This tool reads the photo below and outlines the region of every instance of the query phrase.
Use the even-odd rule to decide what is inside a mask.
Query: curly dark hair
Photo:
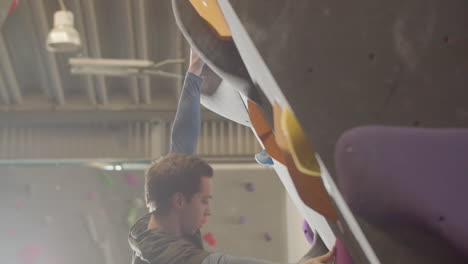
[[[182,153],[171,153],[154,162],[147,171],[145,177],[145,196],[147,207],[157,209],[152,212],[161,215],[167,214],[170,209],[170,199],[174,193],[182,193],[186,199],[190,201],[194,194],[200,191],[200,181],[201,177],[213,177],[213,169],[206,161],[195,155],[190,155]]]

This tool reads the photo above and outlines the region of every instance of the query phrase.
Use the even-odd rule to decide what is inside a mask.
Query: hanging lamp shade
[[[54,15],[54,27],[48,35],[46,43],[48,50],[52,52],[64,53],[75,52],[81,49],[81,42],[80,37],[78,31],[74,27],[74,18],[73,13],[67,10],[59,10]]]

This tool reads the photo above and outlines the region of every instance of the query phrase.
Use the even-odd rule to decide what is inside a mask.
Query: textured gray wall
[[[0,263],[21,264],[80,264],[85,263],[128,264],[130,260],[130,252],[127,242],[127,215],[132,205],[131,201],[136,198],[143,198],[143,186],[129,186],[122,172],[103,172],[115,182],[112,186],[105,185],[99,175],[103,171],[82,167],[63,166],[49,167],[14,167],[0,166],[0,207],[1,211],[0,224]],[[259,257],[285,263],[287,256],[285,225],[285,198],[284,190],[273,171],[267,170],[236,171],[216,170],[214,189],[213,215],[201,233],[212,232],[219,243],[216,247],[207,246],[208,251],[220,251],[232,254]],[[89,218],[94,222],[96,233],[100,246],[94,241],[89,229]],[[256,192],[247,192],[243,186],[248,182],[253,182],[256,188]],[[247,216],[247,223],[243,225],[238,223],[241,216]],[[132,172],[143,182],[143,171]],[[262,237],[268,231],[273,239],[268,242]],[[145,214],[145,209],[139,209],[139,215]],[[105,240],[109,242],[107,253]],[[89,192],[95,196],[90,199]],[[106,259],[106,254],[111,256]]]
[[[214,188],[213,213],[201,234],[212,231],[219,245],[214,247],[206,246],[209,251],[223,252],[236,255],[257,257],[286,264],[287,256],[286,213],[286,201],[284,188],[273,170],[263,170],[235,170],[215,171]],[[247,192],[244,185],[250,182],[255,186],[255,192]],[[267,242],[264,238],[264,233],[269,233],[272,239]],[[239,220],[241,216],[246,216],[246,223],[241,225]]]

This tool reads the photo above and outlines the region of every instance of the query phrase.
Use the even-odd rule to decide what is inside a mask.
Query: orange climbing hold
[[[275,136],[272,129],[267,121],[263,115],[261,108],[251,100],[248,100],[248,105],[247,103],[248,108],[250,121],[257,135],[262,142],[267,153],[271,157],[282,164],[285,164],[281,149],[280,149],[275,140]]]
[[[229,27],[219,6],[217,0],[190,0],[190,2],[194,7],[201,17],[205,19],[215,30],[221,38],[231,38],[231,32]]]

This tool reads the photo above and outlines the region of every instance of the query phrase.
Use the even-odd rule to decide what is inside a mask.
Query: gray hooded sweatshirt
[[[151,214],[147,214],[136,222],[134,226],[130,229],[129,238],[129,243],[133,251],[132,264],[189,264],[200,264],[210,253],[204,250],[200,232],[196,232],[193,236],[185,237],[179,237],[156,230],[158,229],[147,230]]]

